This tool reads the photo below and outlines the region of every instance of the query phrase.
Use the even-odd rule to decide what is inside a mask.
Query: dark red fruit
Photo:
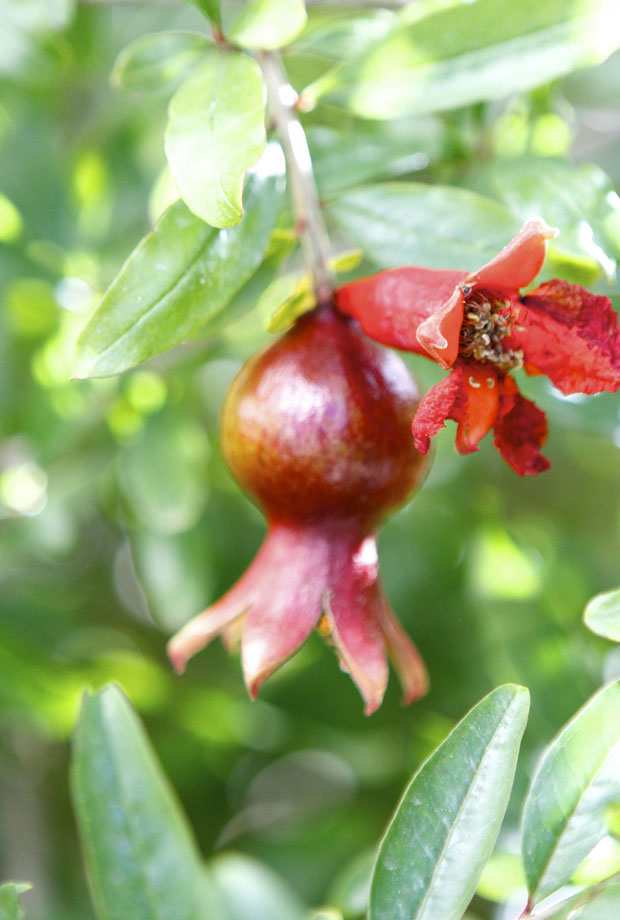
[[[375,534],[379,522],[408,496],[424,475],[427,460],[414,449],[410,423],[419,403],[419,392],[401,358],[366,338],[357,324],[326,305],[302,317],[285,336],[246,364],[231,385],[222,414],[222,448],[234,476],[262,507],[268,522],[268,533],[256,558],[237,584],[218,602],[187,624],[171,642],[168,650],[175,667],[182,672],[188,659],[220,632],[230,646],[240,640],[244,674],[251,696],[255,696],[262,682],[302,644],[314,627],[328,637],[363,695],[368,713],[380,706],[387,681],[388,650],[403,682],[406,703],[426,692],[426,672],[417,651],[398,624],[381,589],[378,574]]]

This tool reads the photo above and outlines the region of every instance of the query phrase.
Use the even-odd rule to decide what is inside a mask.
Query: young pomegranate
[[[336,649],[343,669],[349,672],[363,696],[367,715],[380,706],[388,679],[387,652],[391,657],[404,687],[404,702],[409,703],[424,693],[428,683],[421,657],[393,615],[379,582],[375,534],[380,521],[407,497],[423,477],[428,462],[416,449],[411,435],[411,419],[419,404],[419,392],[401,358],[367,338],[356,322],[325,305],[302,317],[288,333],[244,366],[230,388],[222,413],[222,447],[229,466],[242,487],[255,498],[267,517],[268,535],[248,570],[223,598],[188,623],[169,643],[169,655],[176,669],[182,673],[188,659],[219,633],[230,648],[240,640],[244,679],[253,698],[264,680],[298,649],[315,627]]]

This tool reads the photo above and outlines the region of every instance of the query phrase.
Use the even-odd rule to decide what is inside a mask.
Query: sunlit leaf
[[[105,295],[99,307],[82,332],[77,345],[74,367],[75,377],[97,377],[118,374],[179,343],[211,320],[221,320],[221,315],[234,296],[252,276],[262,262],[282,201],[282,161],[277,157],[273,164],[275,175],[251,176],[246,192],[246,213],[240,224],[233,229],[217,231],[192,214],[181,200],[176,202],[162,217],[154,229],[136,248]]]
[[[19,896],[31,888],[30,884],[24,883],[7,883],[0,885],[0,920],[23,920],[24,914],[19,901]]]
[[[586,626],[596,634],[620,643],[620,589],[615,589],[597,595],[590,600],[585,609],[583,618]]]
[[[274,49],[289,43],[304,27],[307,17],[304,0],[227,0],[222,11],[222,25],[225,35],[235,44],[245,48]]]
[[[526,688],[506,684],[485,697],[457,726],[414,776],[399,805],[380,847],[372,881],[369,919],[379,920],[460,920],[474,892],[484,866],[490,856],[502,823],[512,786],[520,743],[527,719],[530,697]]]
[[[559,733],[544,754],[533,780],[524,808],[523,823],[523,858],[531,900],[535,903],[567,883],[586,856],[607,832],[604,812],[607,807],[620,801],[620,682],[614,682],[597,692]]]
[[[587,920],[612,920],[620,915],[620,883],[616,880],[609,883],[586,890],[559,905],[556,911],[552,913],[545,913],[545,920]]]
[[[332,195],[342,190],[375,180],[386,178],[395,178],[428,167],[431,156],[437,155],[441,136],[441,128],[437,119],[429,118],[391,122],[381,122],[363,129],[357,126],[354,131],[325,126],[311,126],[307,133],[316,179],[322,196]]]
[[[75,0],[20,0],[1,0],[0,5],[0,33],[2,37],[0,44],[0,73],[15,75],[19,73],[23,65],[29,58],[38,44],[50,31],[63,29],[69,24],[75,9]]]
[[[615,641],[620,641],[620,588],[600,594],[590,600],[584,612],[584,622],[591,630],[597,634]]]
[[[265,93],[261,72],[257,62],[244,53],[219,50],[211,51],[176,92],[171,101],[165,140],[165,149],[173,179],[189,208],[206,222],[216,227],[229,227],[239,223],[243,214],[242,199],[243,179],[247,170],[258,161],[265,147]]]
[[[381,268],[418,264],[436,268],[475,270],[493,257],[514,235],[520,224],[504,206],[467,190],[445,186],[434,186],[417,183],[393,182],[366,186],[347,192],[328,204],[328,214],[353,242],[364,250],[368,258]]]
[[[521,220],[540,215],[551,225],[560,228],[560,235],[549,244],[550,255],[576,257],[589,261],[604,271],[610,279],[614,278],[620,251],[620,201],[614,193],[611,181],[602,170],[591,164],[576,166],[544,157],[497,161],[487,173],[494,194],[506,203]]]
[[[163,774],[140,723],[122,692],[112,685],[95,694],[86,694],[74,742],[72,774],[72,794],[95,906],[100,920],[201,920],[209,916],[202,901],[208,895],[196,848],[187,824],[166,778]]]
[[[225,911],[225,920],[303,920],[307,920],[307,909],[292,890],[271,870],[265,867],[255,860],[240,854],[227,853],[218,856],[209,863],[209,870]]]
[[[110,77],[112,84],[127,92],[136,93],[161,92],[173,88],[185,74],[212,46],[206,37],[197,33],[164,31],[141,36],[122,50],[115,63]]]
[[[474,3],[422,1],[408,6],[395,20],[391,31],[355,58],[321,78],[303,94],[310,101],[324,95],[346,104],[359,115],[371,118],[388,118],[409,113],[429,112],[462,106],[482,100],[499,98],[538,86],[580,67],[600,62],[620,44],[616,0],[525,0],[517,4],[510,0],[478,0]]]

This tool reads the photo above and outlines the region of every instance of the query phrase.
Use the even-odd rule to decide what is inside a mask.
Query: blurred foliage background
[[[585,631],[580,615],[590,595],[620,583],[620,421],[617,396],[563,398],[544,381],[525,379],[519,385],[549,413],[551,472],[521,481],[486,442],[475,457],[456,457],[450,429],[442,433],[431,475],[418,496],[387,523],[379,542],[383,576],[393,607],[424,655],[433,683],[428,698],[403,711],[394,677],[380,712],[365,720],[357,692],[318,637],[268,682],[256,704],[246,698],[238,664],[216,643],[196,658],[183,678],[174,677],[164,655],[167,635],[224,591],[249,563],[265,530],[260,515],[231,480],[218,448],[218,412],[226,387],[243,360],[268,338],[260,310],[210,338],[179,347],[116,379],[70,381],[74,339],[127,255],[172,198],[162,144],[168,96],[123,94],[108,81],[116,57],[129,40],[160,29],[205,30],[205,20],[189,5],[154,3],[49,3],[44,24],[36,2],[23,3],[21,20],[4,0],[0,105],[0,877],[28,879],[35,887],[23,900],[33,920],[85,920],[92,917],[68,795],[68,742],[83,690],[113,680],[121,684],[142,717],[206,855],[222,847],[249,853],[279,872],[309,905],[333,904],[351,919],[364,909],[359,880],[407,777],[473,703],[499,683],[516,680],[532,690],[532,712],[500,852],[484,879],[471,916],[500,919],[515,915],[502,901],[522,897],[516,863],[519,806],[540,748],[604,679],[620,675],[620,651]],[[600,293],[620,294],[614,266],[620,255],[620,202],[612,189],[620,180],[620,54],[602,64],[526,92],[463,107],[387,120],[359,118],[347,101],[329,97],[304,118],[337,251],[361,244],[370,257],[358,271],[402,263],[365,218],[374,198],[350,187],[399,179],[475,190],[507,207],[516,226],[532,210],[563,229],[546,271],[587,283]],[[391,11],[311,7],[309,26],[284,56],[297,90],[320,77],[330,62],[350,56],[393,15]],[[481,264],[478,228],[441,195],[436,205],[472,247],[473,268]],[[422,359],[407,359],[426,387],[439,377]],[[384,217],[400,237],[398,212]]]

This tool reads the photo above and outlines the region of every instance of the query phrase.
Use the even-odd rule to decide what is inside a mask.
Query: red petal
[[[401,349],[426,354],[416,336],[418,326],[432,314],[440,309],[453,294],[456,287],[468,274],[461,271],[444,271],[413,267],[404,267],[386,271],[342,286],[336,293],[336,305],[340,311],[357,319],[368,336],[385,344]]]
[[[255,599],[245,617],[241,641],[241,652],[244,677],[250,696],[254,699],[263,682],[301,646],[316,625],[321,614],[322,600],[329,576],[331,546],[329,536],[319,529],[295,527],[273,524],[263,547],[252,568],[260,564],[261,576]]]
[[[534,279],[541,269],[546,255],[546,241],[556,236],[558,231],[550,227],[539,217],[527,221],[511,242],[500,251],[493,259],[477,272],[468,278],[485,287],[515,289],[526,286]]]
[[[492,369],[484,369],[477,366],[463,364],[463,382],[465,398],[464,409],[459,420],[455,442],[457,451],[462,454],[472,453],[478,450],[478,444],[493,426],[499,409],[499,389],[497,375]]]
[[[387,644],[390,657],[398,673],[403,690],[403,704],[408,705],[428,692],[428,675],[423,661],[417,648],[405,632],[385,599],[379,614],[381,625]]]
[[[510,347],[523,349],[528,373],[545,373],[557,388],[566,394],[578,393],[593,394],[604,390],[614,392],[620,387],[620,332],[617,315],[607,297],[597,296],[577,285],[560,280],[553,280],[533,290],[515,310],[516,324],[510,338]]]
[[[422,399],[413,420],[412,429],[416,448],[421,454],[426,454],[430,446],[430,438],[437,434],[444,426],[447,419],[459,421],[463,414],[465,406],[465,389],[463,381],[463,366],[456,366],[448,377],[432,387]]]
[[[426,319],[419,327],[417,333],[418,341],[425,351],[445,369],[452,366],[455,362],[458,355],[460,331],[463,322],[464,304],[464,295],[461,287],[456,287],[450,298],[441,308]]]
[[[500,405],[498,418],[494,427],[495,445],[505,459],[520,476],[533,475],[549,469],[550,463],[540,452],[539,448],[546,442],[548,430],[546,416],[534,403],[521,395],[514,381],[508,376],[501,380]]]
[[[324,609],[332,640],[340,657],[343,668],[348,671],[360,691],[365,702],[365,712],[368,716],[380,706],[387,685],[388,671],[385,643],[379,619],[385,601],[378,581],[376,547],[374,537],[368,537],[362,543],[355,554],[334,561],[330,588],[324,600]]]

